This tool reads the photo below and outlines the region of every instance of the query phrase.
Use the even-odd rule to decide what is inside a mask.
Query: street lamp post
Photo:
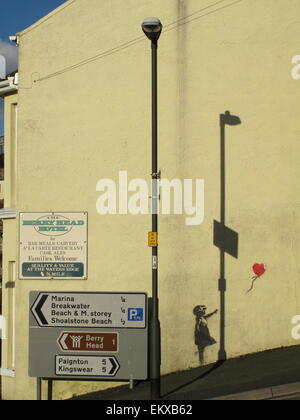
[[[157,242],[158,228],[159,191],[159,183],[160,175],[158,171],[158,142],[157,119],[157,57],[158,41],[162,31],[162,24],[158,18],[146,18],[142,24],[142,28],[145,34],[151,42],[152,54],[152,232],[155,238],[154,247],[152,244],[152,306],[151,317],[149,321],[150,351],[150,370],[151,392],[151,399],[160,399],[160,377],[161,355],[161,334],[159,318],[158,283],[158,246]]]

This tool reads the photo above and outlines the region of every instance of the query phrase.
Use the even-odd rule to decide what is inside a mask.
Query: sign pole
[[[42,400],[42,380],[41,378],[37,378],[37,400],[40,401]]]
[[[53,381],[54,380],[50,379],[48,381],[48,401],[52,401],[53,399]]]
[[[151,391],[151,399],[160,399],[160,375],[161,353],[161,334],[159,318],[158,284],[158,245],[156,242],[152,248],[152,312],[149,326],[150,334],[150,369]],[[152,231],[157,237],[158,227],[159,190],[158,186],[160,175],[158,172],[158,141],[157,118],[157,51],[158,45],[156,40],[152,40],[152,126]]]
[[[161,362],[161,333],[159,317],[158,282],[158,245],[157,241],[158,227],[159,193],[159,184],[160,174],[158,171],[158,131],[157,126],[158,104],[157,59],[158,41],[162,32],[163,26],[160,20],[155,17],[149,17],[144,20],[142,24],[142,29],[147,38],[151,41],[152,59],[152,227],[153,243],[151,243],[152,251],[152,306],[151,317],[149,325],[150,353],[150,371],[151,393],[151,399],[160,399],[160,388],[161,374],[160,370]]]

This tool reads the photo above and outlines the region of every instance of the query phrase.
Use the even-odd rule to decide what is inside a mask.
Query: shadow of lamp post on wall
[[[151,316],[149,321],[150,357],[150,372],[151,394],[151,399],[160,399],[160,389],[161,375],[160,371],[161,361],[161,333],[159,317],[158,282],[158,246],[157,242],[158,228],[159,191],[159,185],[160,174],[158,171],[158,145],[157,100],[158,96],[157,77],[157,57],[158,43],[163,27],[159,19],[154,17],[150,17],[145,19],[142,24],[143,31],[147,37],[151,41],[152,57],[152,147],[152,234],[155,239],[152,245],[152,301]]]
[[[220,222],[214,221],[214,245],[220,249],[220,274],[219,281],[220,303],[220,340],[219,361],[223,361],[227,360],[227,356],[225,344],[225,297],[227,284],[225,276],[225,254],[228,254],[235,258],[238,258],[238,233],[226,226],[226,183],[225,134],[225,130],[226,126],[237,126],[242,123],[239,117],[231,114],[228,110],[225,113],[220,115],[220,177],[221,191]]]

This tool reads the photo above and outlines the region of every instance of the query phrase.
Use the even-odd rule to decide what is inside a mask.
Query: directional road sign
[[[38,294],[37,298],[31,308],[32,313],[40,327],[58,327],[93,328],[145,328],[146,312],[145,313],[146,301],[146,294],[96,293],[63,293],[43,292]]]
[[[29,376],[41,378],[62,379],[89,379],[110,380],[146,380],[148,376],[148,320],[147,297],[146,293],[101,293],[53,292],[30,292]]]
[[[62,351],[83,352],[104,352],[109,353],[118,351],[118,333],[109,333],[105,332],[101,333],[71,332],[63,332],[58,339],[58,343]]]
[[[70,376],[99,377],[115,377],[120,367],[118,362],[115,357],[108,357],[86,356],[69,356],[59,355],[55,357],[55,367],[57,376]]]

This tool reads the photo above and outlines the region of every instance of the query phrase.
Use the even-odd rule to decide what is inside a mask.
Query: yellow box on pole
[[[149,232],[148,235],[148,246],[151,247],[157,247],[158,245],[158,233],[156,232]]]

